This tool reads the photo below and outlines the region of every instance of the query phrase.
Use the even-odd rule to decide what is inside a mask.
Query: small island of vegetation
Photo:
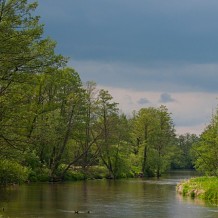
[[[189,180],[184,181],[177,185],[177,191],[184,196],[191,196],[189,197],[194,198],[196,197],[210,202],[213,204],[218,205],[218,178],[216,177],[196,177],[198,178],[193,178]]]

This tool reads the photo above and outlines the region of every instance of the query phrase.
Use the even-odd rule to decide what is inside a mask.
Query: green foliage
[[[216,177],[196,177],[198,178],[193,178],[189,180],[184,181],[181,183],[177,185],[177,191],[178,191],[184,195],[182,196],[189,196],[193,198],[195,198],[195,197],[203,199],[209,201],[214,204],[218,204],[218,178]]]
[[[113,174],[114,178],[118,179],[121,178],[126,178],[134,176],[131,168],[131,164],[128,158],[128,154],[121,150],[123,148],[120,148],[116,146],[115,145],[112,149],[111,147],[112,152],[111,153],[111,159],[113,171]],[[110,178],[110,173],[109,176]]]
[[[49,181],[50,177],[49,178],[50,172],[50,170],[44,167],[39,167],[41,168],[35,168],[34,170],[30,170],[30,172],[28,176],[28,180],[31,182],[45,182]]]
[[[200,140],[193,146],[192,151],[193,155],[195,158],[194,162],[195,164],[195,168],[199,171],[207,175],[212,176],[218,176],[218,125],[218,112],[217,114],[213,116],[211,123],[205,130],[200,137]]]
[[[77,171],[68,171],[64,176],[64,180],[67,181],[78,181],[86,179],[86,178],[83,172]]]
[[[0,1],[0,106],[0,151],[0,157],[6,159],[13,159],[18,162],[22,162],[22,158],[26,159],[26,165],[33,165],[33,158],[28,160],[24,155],[32,149],[33,155],[37,154],[33,148],[37,147],[34,143],[32,136],[33,131],[38,123],[39,114],[43,115],[49,108],[43,104],[45,97],[42,92],[42,86],[41,81],[49,75],[53,74],[59,66],[64,66],[65,62],[64,58],[54,53],[55,44],[51,39],[42,39],[43,30],[43,26],[39,24],[39,17],[31,15],[38,5],[35,3],[28,3],[27,0],[11,0],[9,1]]]
[[[194,160],[194,157],[192,153],[192,149],[195,143],[197,143],[199,139],[195,134],[191,134],[187,133],[188,134],[181,135],[178,137],[177,142],[174,147],[174,154],[173,161],[171,164],[172,168],[175,169],[192,169],[194,168],[193,164]]]
[[[141,173],[142,158],[138,157],[140,156],[133,153],[132,153],[128,156],[128,160],[131,165],[130,164],[131,170],[131,171],[135,177],[138,177]]]
[[[107,172],[108,172],[106,167],[104,166],[91,166],[86,169],[86,173],[85,174],[87,179],[103,179],[107,177]]]
[[[161,173],[166,171],[171,162],[171,154],[172,146],[175,140],[174,128],[173,125],[172,120],[168,112],[166,107],[162,106],[159,108],[142,108],[135,116],[133,122],[133,130],[132,135],[135,140],[133,141],[137,142],[136,147],[137,149],[135,153],[138,154],[141,161],[142,167],[142,173],[146,176],[152,176],[156,175],[158,178],[161,174]]]
[[[28,177],[28,173],[29,173],[28,169],[20,165],[20,164],[13,161],[5,160],[0,160],[0,184],[4,185],[11,184],[19,184],[24,182],[27,181]]]

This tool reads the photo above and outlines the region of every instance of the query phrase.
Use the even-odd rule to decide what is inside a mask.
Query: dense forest
[[[39,22],[39,17],[33,15],[38,3],[29,3],[25,0],[0,0],[0,180],[0,184],[17,183],[32,181],[50,181],[71,180],[93,178],[110,178],[114,179],[132,177],[159,177],[165,172],[171,169],[196,169],[205,174],[218,176],[218,116],[216,112],[213,116],[210,123],[200,136],[192,134],[176,135],[171,114],[165,106],[142,108],[138,111],[133,111],[131,117],[120,112],[118,103],[114,102],[113,98],[107,90],[98,90],[94,81],[83,83],[78,73],[67,65],[67,58],[55,53],[55,42],[49,38],[43,38],[43,26]]]

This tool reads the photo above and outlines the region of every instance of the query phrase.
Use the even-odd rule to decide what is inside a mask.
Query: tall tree
[[[37,3],[28,4],[26,0],[0,0],[0,67],[1,71],[0,80],[1,84],[0,89],[0,93],[1,95],[5,94],[6,90],[13,84],[17,82],[23,82],[26,80],[26,76],[31,73],[38,73],[48,71],[48,67],[57,67],[61,65],[64,60],[62,56],[55,55],[54,50],[55,44],[52,40],[48,39],[42,39],[43,30],[43,26],[39,24],[39,16],[33,16],[32,13],[37,7]]]
[[[154,144],[154,148],[157,152],[156,169],[156,173],[157,177],[160,177],[163,170],[165,170],[164,167],[168,166],[169,168],[169,162],[171,161],[170,156],[170,150],[171,146],[175,143],[175,131],[173,121],[170,114],[165,106],[161,105],[158,109],[158,114],[157,119],[158,117],[158,124],[155,130],[155,135],[153,139],[152,139]]]
[[[31,15],[37,6],[36,2],[30,4],[25,0],[0,0],[0,141],[4,151],[8,151],[8,148],[23,152],[24,144],[27,144],[29,123],[33,115],[29,107],[29,103],[34,97],[32,94],[35,88],[38,84],[38,80],[37,75],[41,73],[51,74],[59,67],[65,64],[65,59],[61,56],[54,53],[55,44],[51,39],[42,39],[43,30],[43,26],[39,24],[39,17]]]
[[[194,155],[195,159],[194,163],[197,170],[207,175],[218,176],[218,110],[217,110],[215,115],[213,115],[211,122],[204,131],[201,135],[199,140],[192,148],[192,154]]]
[[[116,128],[116,123],[118,115],[118,112],[117,103],[116,103],[112,101],[113,99],[109,92],[104,90],[100,90],[98,96],[97,105],[98,103],[98,131],[101,135],[101,140],[98,141],[98,145],[100,150],[100,156],[103,163],[106,166],[109,171],[110,175],[108,175],[112,178],[116,177],[115,176],[112,159],[112,153],[111,155],[113,145],[115,144],[115,137],[114,139]]]
[[[198,142],[198,136],[194,134],[187,133],[183,135],[179,135],[178,139],[177,137],[177,142],[175,148],[175,152],[174,158],[172,164],[172,168],[177,169],[192,169],[194,168],[193,161],[194,161],[192,153],[192,148],[195,143]]]
[[[170,116],[170,114],[165,106],[161,106],[158,108],[152,108],[154,107],[147,108],[143,108],[139,111],[134,120],[133,135],[138,147],[140,147],[141,153],[142,163],[142,172],[144,176],[151,176],[156,175],[158,178],[170,162],[169,158],[170,154],[170,146],[174,139],[175,134],[174,133],[174,129],[172,119]]]
[[[130,129],[129,119],[128,121],[127,116],[123,114],[119,114],[116,119],[116,122],[114,122],[114,143],[111,147],[110,149],[111,159],[112,160],[113,176],[114,179],[124,177],[128,177],[133,175],[132,164],[130,159],[131,151]]]
[[[63,172],[63,176],[69,170],[72,165],[80,165],[82,168],[84,174],[87,174],[87,169],[88,167],[98,163],[99,149],[97,145],[97,142],[100,137],[101,133],[99,133],[96,129],[97,124],[98,120],[97,111],[97,95],[96,84],[90,81],[85,84],[84,89],[83,110],[81,110],[81,120],[77,125],[73,135],[74,143],[77,148],[74,152],[73,158],[68,155],[68,161],[67,166]],[[70,151],[67,152],[70,153]]]
[[[48,81],[48,77],[44,82],[45,82],[44,86],[40,88],[40,93],[44,94],[39,98],[43,99],[41,105],[41,111],[46,113],[40,113],[37,117],[37,125],[34,130],[32,137],[35,138],[35,143],[39,143],[37,146],[40,157],[44,156],[48,158],[44,159],[51,171],[51,179],[55,179],[60,164],[64,162],[64,160],[67,150],[73,147],[74,143],[73,141],[77,127],[80,123],[83,109],[84,97],[84,92],[80,78],[77,72],[70,68],[65,69],[56,71],[56,72]],[[42,140],[38,140],[38,138],[42,138]],[[44,149],[47,147],[47,150]]]
[[[143,155],[142,160],[142,171],[144,176],[148,176],[152,174],[148,161],[148,153],[150,149],[149,140],[148,142],[149,138],[148,137],[153,127],[155,115],[156,111],[155,108],[142,108],[136,115],[134,122],[133,131],[133,137],[134,137],[138,147],[142,147],[143,150],[142,151]]]
[[[99,138],[101,133],[98,133],[95,128],[98,120],[97,113],[97,96],[96,83],[91,81],[88,81],[85,86],[86,95],[85,96],[85,103],[84,130],[83,134],[82,134],[81,130],[79,134],[83,136],[81,142],[80,140],[82,151],[84,154],[81,161],[81,164],[85,172],[86,167],[91,165],[95,163],[99,153],[99,149],[96,145],[96,143]]]

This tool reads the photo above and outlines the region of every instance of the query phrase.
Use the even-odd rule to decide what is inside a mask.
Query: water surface
[[[176,193],[176,184],[180,181],[191,176],[189,172],[172,173],[158,180],[154,179],[145,180],[141,179],[134,179],[113,181],[101,180],[87,181],[59,184],[34,184],[10,187],[10,189],[0,189],[0,208],[4,208],[4,212],[0,211],[0,218],[60,218],[76,217],[105,218],[119,218],[123,217],[128,218],[132,217],[143,218],[218,218],[218,207],[209,204],[198,200],[192,200],[189,198],[184,198]],[[78,215],[75,211],[79,211]]]

